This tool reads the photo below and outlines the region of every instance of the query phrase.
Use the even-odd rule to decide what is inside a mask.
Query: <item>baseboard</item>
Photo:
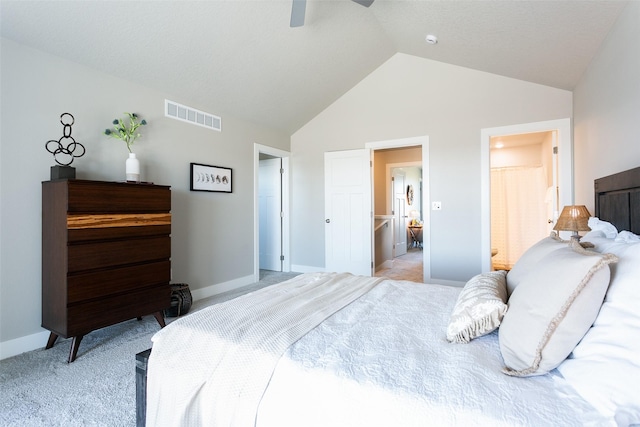
[[[226,292],[235,290],[242,287],[255,283],[254,277],[253,275],[249,275],[243,277],[224,282],[193,290],[191,290],[192,297],[194,301],[206,298]]]
[[[33,334],[2,342],[0,342],[0,360],[15,356],[23,353],[45,347],[50,334],[49,330]],[[198,300],[229,291],[230,291],[255,283],[253,275],[249,275],[244,277],[198,289],[191,290],[193,301]]]
[[[382,269],[389,269],[393,268],[393,260],[386,260],[376,267],[375,271],[377,272],[378,271]]]
[[[326,271],[324,267],[307,266],[301,265],[291,265],[291,270],[292,272],[305,273],[309,273],[324,272]]]
[[[0,360],[15,356],[23,353],[45,347],[50,333],[49,331],[43,331],[37,333],[2,342],[0,342]]]

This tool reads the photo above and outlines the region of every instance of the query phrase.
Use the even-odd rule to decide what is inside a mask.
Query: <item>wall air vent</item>
[[[217,116],[165,99],[165,116],[207,128],[212,130],[221,131],[221,118]]]

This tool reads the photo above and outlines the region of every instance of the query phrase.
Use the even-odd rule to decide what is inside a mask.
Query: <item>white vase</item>
[[[136,157],[136,153],[129,153],[129,157],[126,161],[125,165],[126,175],[126,181],[140,183],[140,165],[139,161]]]

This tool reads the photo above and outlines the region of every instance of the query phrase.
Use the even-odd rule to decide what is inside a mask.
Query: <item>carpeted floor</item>
[[[39,349],[0,361],[0,426],[135,426],[135,354],[151,347],[151,337],[160,329],[153,316],[147,316],[140,321],[131,320],[93,332],[84,337],[80,346],[77,359],[71,364],[66,363],[72,339],[60,340],[49,350]],[[210,305],[225,301],[251,291],[294,277],[297,273],[280,273],[261,271],[260,281],[245,287],[195,302],[191,311],[196,311]]]
[[[405,255],[400,256],[393,259],[393,268],[382,269],[378,270],[375,274],[376,277],[385,277],[396,280],[408,280],[420,283],[423,283],[423,253],[421,249],[417,248],[410,248]]]

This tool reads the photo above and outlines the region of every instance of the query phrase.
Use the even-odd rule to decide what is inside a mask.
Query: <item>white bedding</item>
[[[556,374],[527,378],[508,377],[501,372],[503,365],[496,332],[465,344],[447,343],[445,332],[448,321],[460,288],[385,280],[367,293],[330,317],[291,346],[277,364],[259,407],[256,425],[260,427],[311,426],[372,426],[479,425],[530,426],[615,425],[601,417],[569,388],[561,377]],[[171,378],[161,377],[154,380],[171,383]],[[170,425],[156,419],[155,425]],[[149,373],[152,382],[152,354]],[[148,400],[148,408],[156,403]]]
[[[364,294],[380,282],[379,278],[339,274],[315,273],[296,277],[288,281],[197,312],[183,318],[157,333],[152,339],[154,344],[148,367],[147,408],[147,425],[212,426],[246,426],[254,424],[258,405],[279,359],[292,344],[328,317]]]
[[[445,331],[459,288],[387,280],[313,330],[291,347],[279,362],[260,407],[257,425],[261,427],[310,426],[450,426],[454,425],[531,426],[615,425],[603,419],[588,405],[571,391],[558,375],[524,378],[508,377],[501,372],[503,365],[496,332],[464,344],[447,343]]]

